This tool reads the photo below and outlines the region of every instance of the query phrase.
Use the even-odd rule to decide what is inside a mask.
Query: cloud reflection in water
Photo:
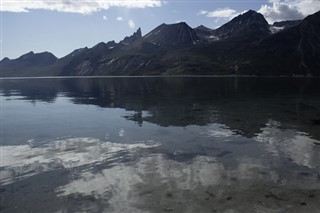
[[[319,155],[320,151],[308,134],[289,129],[282,128],[281,123],[270,119],[257,135],[251,139],[238,135],[223,124],[211,124],[202,129],[201,135],[202,141],[190,142],[189,146],[179,146],[179,152],[163,141],[159,142],[152,140],[142,141],[131,144],[106,142],[93,138],[71,138],[57,139],[44,144],[35,144],[34,148],[27,145],[9,146],[2,146],[1,177],[1,185],[6,186],[14,186],[20,182],[43,174],[49,185],[52,181],[46,172],[63,170],[67,171],[65,182],[53,186],[52,194],[59,200],[68,200],[68,207],[59,206],[61,212],[67,212],[76,207],[70,200],[82,203],[76,210],[83,211],[98,212],[102,210],[108,212],[161,212],[166,211],[187,212],[210,212],[213,207],[218,211],[237,211],[242,212],[246,210],[250,212],[271,210],[280,211],[279,202],[285,202],[289,209],[296,209],[302,199],[307,201],[311,212],[320,207],[315,199],[302,197],[313,192],[312,196],[320,194],[319,181]],[[199,147],[208,151],[201,153],[194,153],[194,147]],[[185,158],[179,156],[189,153],[194,154]],[[250,147],[258,153],[251,153]],[[196,127],[189,126],[191,132]],[[119,131],[124,134],[123,128]],[[220,149],[221,153],[216,151]]]

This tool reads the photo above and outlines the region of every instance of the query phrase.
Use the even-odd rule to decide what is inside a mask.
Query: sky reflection
[[[22,212],[26,210],[33,212],[195,212],[291,212],[318,212],[320,205],[317,199],[320,195],[320,164],[319,127],[318,123],[320,108],[318,82],[314,79],[286,79],[287,85],[277,79],[191,78],[141,78],[89,79],[51,79],[5,80],[1,90],[2,116],[0,181],[1,185],[0,196],[2,212]]]

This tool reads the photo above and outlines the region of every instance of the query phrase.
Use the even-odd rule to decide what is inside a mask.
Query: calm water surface
[[[2,212],[189,212],[320,212],[320,78],[236,78],[230,77],[212,78],[196,77],[174,78],[150,78],[7,79],[1,79],[1,123],[0,208]]]

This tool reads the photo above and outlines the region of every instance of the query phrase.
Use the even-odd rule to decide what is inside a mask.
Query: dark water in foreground
[[[320,212],[320,78],[211,78],[191,77],[187,78],[95,78],[75,79],[1,79],[1,165],[0,212],[180,212]]]

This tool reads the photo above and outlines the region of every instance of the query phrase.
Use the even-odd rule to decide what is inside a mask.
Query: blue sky
[[[320,0],[223,0],[200,1],[182,0],[171,0],[167,1],[157,0],[77,0],[1,0],[1,58],[5,57],[16,58],[30,51],[39,52],[48,51],[54,54],[58,57],[63,57],[75,49],[87,46],[91,47],[102,41],[107,42],[114,39],[117,42],[126,36],[130,35],[141,26],[143,36],[157,26],[163,23],[173,23],[184,21],[192,27],[203,25],[212,28],[217,28],[239,14],[250,9],[258,11],[262,13],[271,24],[275,21],[294,19],[299,19],[320,10]]]

